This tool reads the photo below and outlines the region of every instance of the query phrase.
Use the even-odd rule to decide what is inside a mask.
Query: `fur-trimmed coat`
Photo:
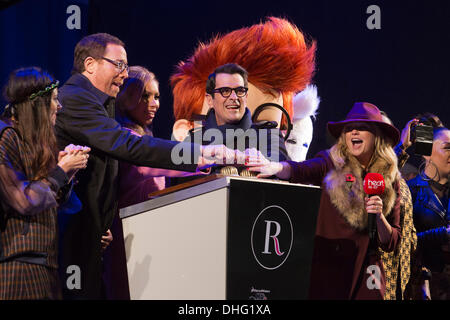
[[[367,215],[364,205],[363,179],[366,174],[355,158],[347,159],[342,159],[338,156],[337,148],[333,147],[329,150],[320,152],[315,158],[300,163],[294,162],[289,162],[292,169],[291,182],[321,185],[323,190],[318,215],[311,275],[310,294],[310,299],[383,299],[385,288],[385,275],[383,265],[378,250],[369,250],[369,239],[367,229]],[[399,243],[401,234],[400,226],[399,177],[397,167],[387,168],[384,161],[379,160],[374,162],[366,172],[376,172],[383,175],[386,188],[384,194],[380,196],[383,201],[383,213],[392,228],[392,234],[388,243],[378,243],[379,247],[388,252],[393,251]],[[346,174],[352,174],[356,180],[350,185],[346,182]],[[379,283],[375,284],[374,278],[379,279]],[[374,274],[368,274],[372,270]]]

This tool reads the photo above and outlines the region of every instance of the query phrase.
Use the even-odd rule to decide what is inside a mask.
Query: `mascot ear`
[[[189,121],[185,119],[180,119],[175,122],[173,126],[173,135],[176,140],[181,142],[182,141],[188,136],[188,132],[194,127],[192,122]]]

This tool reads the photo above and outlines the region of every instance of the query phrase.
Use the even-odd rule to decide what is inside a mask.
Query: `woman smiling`
[[[388,252],[396,249],[400,239],[399,180],[401,179],[397,166],[397,159],[392,147],[399,141],[400,133],[396,128],[383,121],[379,108],[369,103],[355,103],[345,120],[337,122],[328,122],[328,129],[337,140],[336,144],[330,149],[319,153],[315,158],[302,162],[270,162],[260,155],[248,158],[251,171],[259,172],[259,178],[274,175],[292,182],[321,185],[323,189],[321,203],[318,214],[310,287],[310,299],[383,299],[385,291],[385,272],[378,248]],[[363,190],[363,182],[367,173],[378,173],[383,175],[385,183],[385,192],[378,196],[367,197]],[[376,216],[377,237],[371,241],[368,234],[368,217],[371,213]]]

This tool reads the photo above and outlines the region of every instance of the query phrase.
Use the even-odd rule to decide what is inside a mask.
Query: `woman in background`
[[[143,67],[139,66],[132,66],[129,71],[129,77],[125,80],[116,100],[116,119],[125,129],[129,130],[131,134],[140,135],[153,135],[150,127],[159,108],[160,104],[159,84],[154,74]],[[172,173],[179,174],[179,172],[175,171],[145,167],[139,167],[123,161],[119,165],[119,179],[120,183],[119,192],[119,208],[121,208],[144,201],[148,200],[148,194],[165,188],[165,176],[169,176]]]
[[[159,84],[154,74],[142,66],[134,66],[129,69],[128,76],[121,88],[116,100],[116,120],[133,135],[153,135],[150,127],[160,106]],[[164,189],[166,185],[165,177],[182,177],[192,175],[192,173],[147,167],[136,166],[130,163],[121,161],[119,165],[119,208],[125,207],[148,200],[150,193]],[[122,224],[117,213],[111,230],[116,240],[112,242],[105,258],[111,260],[104,274],[107,285],[107,296],[111,299],[129,299],[127,274],[126,269],[125,253]],[[193,174],[202,174],[198,172]]]
[[[422,163],[418,169],[418,174],[407,182],[412,197],[414,226],[417,230],[418,248],[412,259],[412,279],[408,291],[408,296],[413,299],[419,299],[428,300],[432,299],[445,300],[450,299],[450,254],[449,250],[450,230],[450,223],[448,199],[450,166],[450,138],[449,131],[436,114],[426,112],[417,115],[407,123],[402,131],[401,140],[395,148],[399,161],[399,165],[407,164],[410,156],[406,151],[415,143],[410,134],[414,126],[427,125],[433,127],[433,138],[431,154],[427,156],[422,155]]]
[[[419,174],[413,179],[407,182],[412,195],[413,205],[413,216],[418,238],[419,260],[424,272],[422,280],[429,283],[429,289],[423,289],[421,298],[437,300],[450,300],[450,211],[449,207],[450,173],[450,130],[444,127],[435,127],[433,131],[433,144],[431,156],[424,156],[424,165],[419,170]]]

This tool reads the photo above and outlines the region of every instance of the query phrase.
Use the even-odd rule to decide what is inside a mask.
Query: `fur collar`
[[[325,188],[329,195],[332,204],[337,208],[339,212],[352,227],[360,231],[366,229],[368,217],[364,205],[364,199],[365,195],[363,187],[364,174],[363,169],[355,158],[351,157],[344,162],[341,161],[337,155],[336,148],[332,147],[328,152],[335,168],[329,171],[324,180]],[[387,217],[391,212],[395,204],[396,196],[394,185],[398,178],[398,172],[397,168],[391,169],[386,167],[385,163],[381,160],[376,160],[370,167],[368,172],[375,172],[383,175],[385,182],[385,191],[381,196],[383,203],[383,214]],[[349,188],[346,183],[346,174],[352,174],[356,179]]]

